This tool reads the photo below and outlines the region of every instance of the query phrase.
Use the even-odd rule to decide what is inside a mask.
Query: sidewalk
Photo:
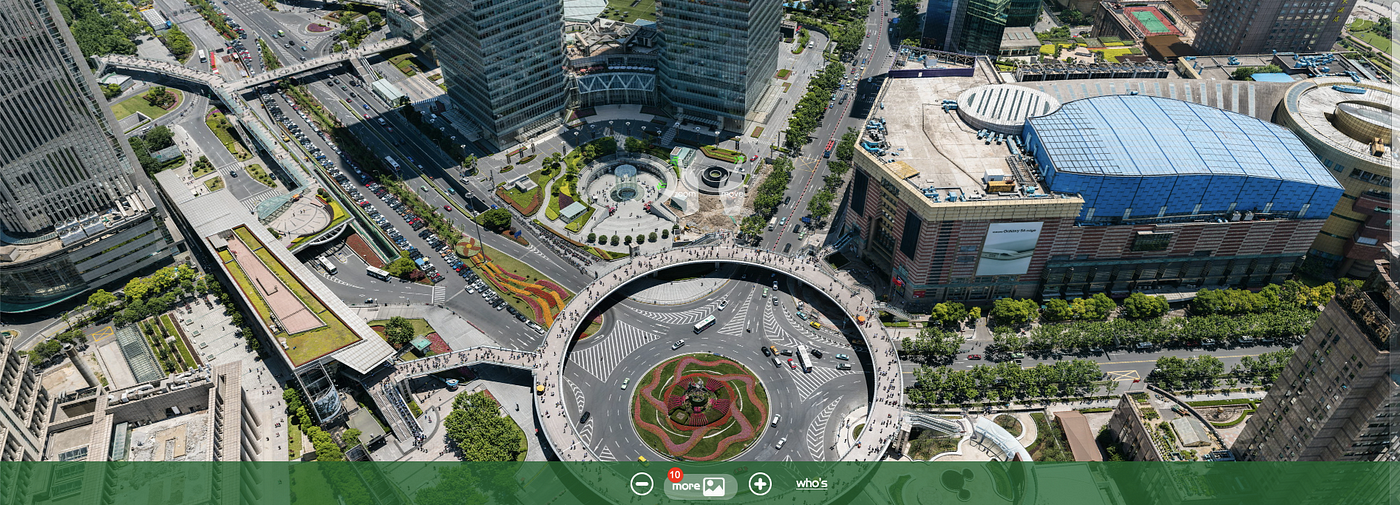
[[[725,286],[731,279],[734,271],[733,267],[725,266],[703,277],[677,281],[661,281],[647,278],[639,279],[635,282],[641,283],[652,282],[656,284],[640,289],[628,298],[639,302],[657,305],[678,305],[692,302],[703,298]]]

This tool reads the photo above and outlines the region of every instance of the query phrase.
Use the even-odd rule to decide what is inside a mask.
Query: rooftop
[[[1373,111],[1378,115],[1395,108],[1395,85],[1363,80],[1359,84],[1346,77],[1323,77],[1293,84],[1288,90],[1285,98],[1287,107],[1302,136],[1314,138],[1356,158],[1367,159],[1383,164],[1382,158],[1372,157],[1369,143],[1353,138],[1337,128],[1333,121],[1339,106],[1358,106],[1354,109]],[[1343,86],[1347,89],[1364,91],[1361,93],[1350,93],[1337,90],[1332,86]],[[1396,153],[1392,146],[1389,152],[1391,165],[1395,163]],[[1370,113],[1361,113],[1362,117],[1374,115]]]
[[[1285,128],[1250,117],[1188,102],[1148,96],[1117,95],[1072,101],[1064,104],[1058,112],[1029,120],[1058,171],[1111,176],[1234,175],[1299,182],[1328,187],[1341,188],[1336,181],[1294,134]]]
[[[967,125],[955,111],[942,109],[942,101],[956,99],[966,91],[993,82],[985,66],[978,65],[972,77],[902,78],[888,79],[880,95],[880,100],[869,114],[871,119],[883,119],[887,154],[878,158],[903,179],[919,188],[939,188],[944,198],[954,191],[963,196],[997,198],[1015,198],[1016,193],[986,195],[983,177],[989,173],[1012,174],[1007,159],[1012,154],[1010,145],[978,138],[978,129]],[[868,133],[861,141],[871,141]],[[1037,186],[1032,178],[1029,185]]]
[[[1277,106],[1283,99],[1290,84],[1246,81],[1232,81],[1226,82],[1173,78],[1149,78],[1145,79],[1094,79],[1059,81],[1040,81],[1022,82],[1016,84],[1045,92],[1062,103],[1085,98],[1108,95],[1137,94],[1183,100],[1254,117],[1266,121],[1270,121]]]

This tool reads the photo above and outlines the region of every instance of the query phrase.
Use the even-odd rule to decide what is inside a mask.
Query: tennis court
[[[1137,26],[1143,31],[1145,35],[1161,35],[1170,34],[1179,36],[1183,34],[1171,23],[1166,18],[1157,7],[1147,6],[1145,7],[1129,7],[1124,9],[1125,13],[1130,15]]]

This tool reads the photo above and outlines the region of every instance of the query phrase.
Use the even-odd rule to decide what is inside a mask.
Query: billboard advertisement
[[[1028,271],[1043,223],[1039,222],[1029,223],[992,223],[985,239],[976,272],[977,276],[1022,275]]]

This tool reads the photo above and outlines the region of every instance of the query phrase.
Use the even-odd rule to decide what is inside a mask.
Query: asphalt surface
[[[813,195],[823,187],[823,178],[830,173],[824,154],[827,142],[838,141],[847,128],[856,128],[859,132],[871,108],[877,106],[873,100],[893,59],[890,39],[892,26],[887,21],[885,10],[889,8],[888,4],[876,7],[876,11],[869,14],[866,24],[869,35],[852,60],[842,62],[847,71],[844,88],[836,90],[831,97],[839,102],[834,108],[828,109],[819,127],[812,134],[813,140],[801,149],[800,155],[793,157],[793,180],[784,196],[791,199],[790,204],[780,206],[775,216],[781,221],[786,218],[786,224],[764,232],[761,244],[769,250],[781,252],[789,246],[796,250],[803,244],[804,240],[794,228],[800,225],[802,217],[808,216],[807,206]],[[841,203],[839,194],[837,200],[832,202],[833,214],[828,216],[828,222],[834,223],[834,209]],[[843,94],[849,95],[844,104],[839,103]]]
[[[840,421],[850,410],[866,408],[871,398],[870,356],[855,352],[842,334],[830,330],[831,316],[844,318],[833,304],[805,289],[793,294],[791,278],[777,276],[778,290],[771,289],[775,278],[741,268],[723,285],[692,303],[660,306],[625,298],[606,307],[602,329],[576,344],[566,364],[565,406],[577,421],[586,410],[591,416],[576,428],[598,456],[606,460],[665,459],[642,441],[632,423],[630,405],[641,378],[659,363],[677,356],[698,353],[716,353],[745,365],[764,384],[770,403],[770,415],[759,438],[739,457],[744,460],[781,461],[831,460],[840,456],[832,448]],[[779,366],[761,353],[761,346],[770,345],[795,352],[798,344],[823,350],[823,358],[812,357],[813,372],[803,372],[795,355],[779,357]],[[797,316],[797,301],[803,301],[804,314],[824,322],[827,329],[818,332]],[[717,323],[696,335],[693,325],[711,314]],[[838,363],[851,363],[851,371],[835,370]],[[849,361],[836,360],[835,354],[848,355]],[[671,348],[678,339],[686,343],[678,349]],[[776,426],[770,424],[774,415],[782,416]],[[780,450],[774,446],[785,437],[787,441]],[[806,300],[818,300],[817,308]]]

